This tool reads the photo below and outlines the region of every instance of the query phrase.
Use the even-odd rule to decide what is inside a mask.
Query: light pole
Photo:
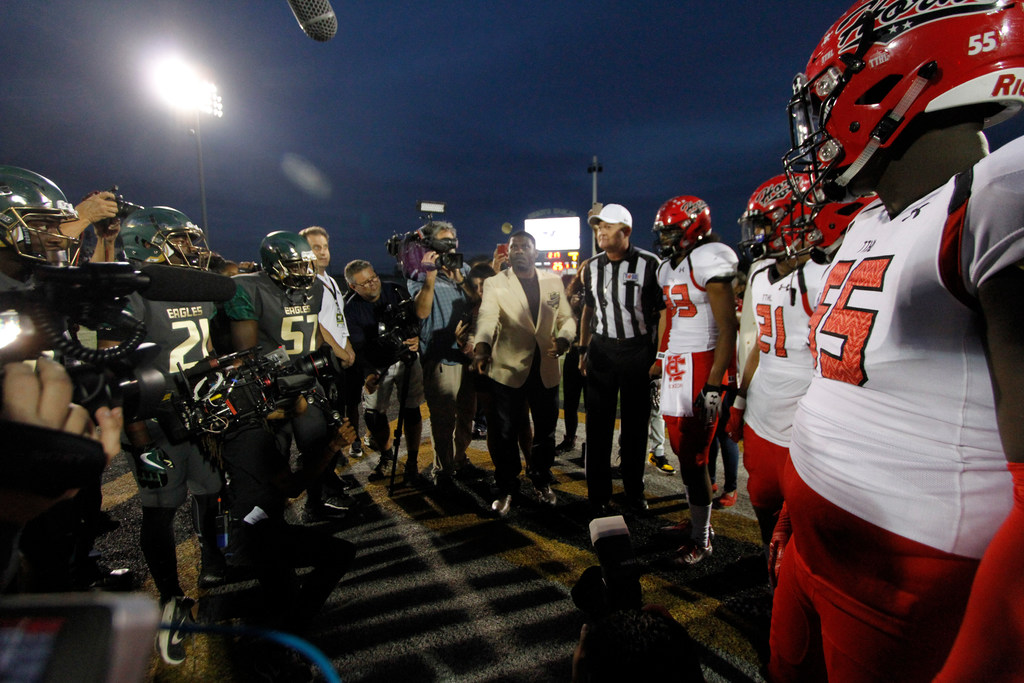
[[[213,83],[198,76],[193,68],[175,57],[162,63],[156,68],[154,80],[158,94],[173,107],[193,114],[193,125],[189,130],[196,138],[198,174],[201,209],[201,227],[209,240],[201,129],[200,121],[203,116],[223,117],[222,99]]]
[[[200,123],[202,115],[209,115],[219,119],[223,114],[222,99],[213,83],[202,82],[205,91],[203,100],[195,107],[195,125],[192,131],[195,137],[197,146],[198,172],[200,191],[202,229],[206,235],[208,243],[210,239],[208,225],[207,212],[201,131]]]
[[[598,159],[595,154],[591,165],[587,168],[588,174],[592,174],[592,204],[597,204],[597,190],[598,174],[603,170],[602,166],[598,163]],[[590,226],[588,214],[587,226],[591,233],[591,255],[596,256],[597,250],[596,239],[594,231]]]

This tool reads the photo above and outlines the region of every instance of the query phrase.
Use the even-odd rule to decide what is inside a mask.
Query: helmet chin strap
[[[836,185],[845,188],[862,169],[880,148],[882,144],[886,143],[902,122],[906,113],[913,104],[936,73],[938,68],[936,61],[932,61],[919,68],[914,81],[894,108],[885,114],[871,133],[870,140],[856,160],[834,181]]]

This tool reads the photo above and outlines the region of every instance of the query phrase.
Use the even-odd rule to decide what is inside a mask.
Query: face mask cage
[[[787,108],[792,149],[782,158],[786,174],[794,193],[798,200],[810,206],[819,206],[829,201],[824,185],[837,174],[838,164],[844,157],[843,146],[826,132],[825,127],[837,98],[850,80],[837,67],[833,66],[820,73],[813,82],[808,82],[803,74],[798,74],[794,80],[792,97]]]
[[[681,253],[683,249],[681,245],[684,235],[684,231],[680,223],[668,226],[656,226],[654,229],[655,234],[654,247],[661,258],[672,258]]]
[[[76,217],[73,211],[54,209],[19,209],[11,207],[4,216],[14,220],[8,225],[4,219],[4,242],[15,250],[20,257],[30,260],[55,264],[70,264],[77,258],[81,240],[59,233],[59,227],[62,222]]]
[[[315,260],[292,260],[283,262],[279,261],[274,264],[273,273],[274,278],[286,288],[299,290],[308,289],[312,286],[316,278]]]
[[[207,246],[205,237],[200,230],[183,229],[164,232],[160,234],[161,242],[156,245],[160,248],[168,262],[187,267],[206,270],[209,264],[211,253]],[[171,258],[176,256],[177,264]]]

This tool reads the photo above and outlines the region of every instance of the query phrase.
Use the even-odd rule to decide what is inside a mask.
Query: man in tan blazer
[[[477,321],[473,366],[477,373],[491,377],[493,401],[488,425],[496,437],[491,453],[499,495],[491,509],[502,518],[509,513],[513,494],[519,491],[518,476],[521,470],[517,439],[520,421],[528,418],[524,407],[528,404],[534,421],[534,435],[529,476],[534,484],[536,499],[547,505],[555,505],[556,497],[550,486],[550,470],[555,454],[555,429],[558,417],[558,387],[562,376],[558,358],[568,350],[575,335],[576,324],[566,299],[560,277],[549,271],[536,269],[537,252],[534,237],[523,231],[509,236],[509,268],[486,281]]]

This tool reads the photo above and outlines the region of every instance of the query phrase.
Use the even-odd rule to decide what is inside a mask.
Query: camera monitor
[[[60,681],[74,681],[91,683],[143,681],[160,615],[159,607],[151,597],[141,594],[81,593],[6,596],[0,603],[0,680],[46,683]]]

